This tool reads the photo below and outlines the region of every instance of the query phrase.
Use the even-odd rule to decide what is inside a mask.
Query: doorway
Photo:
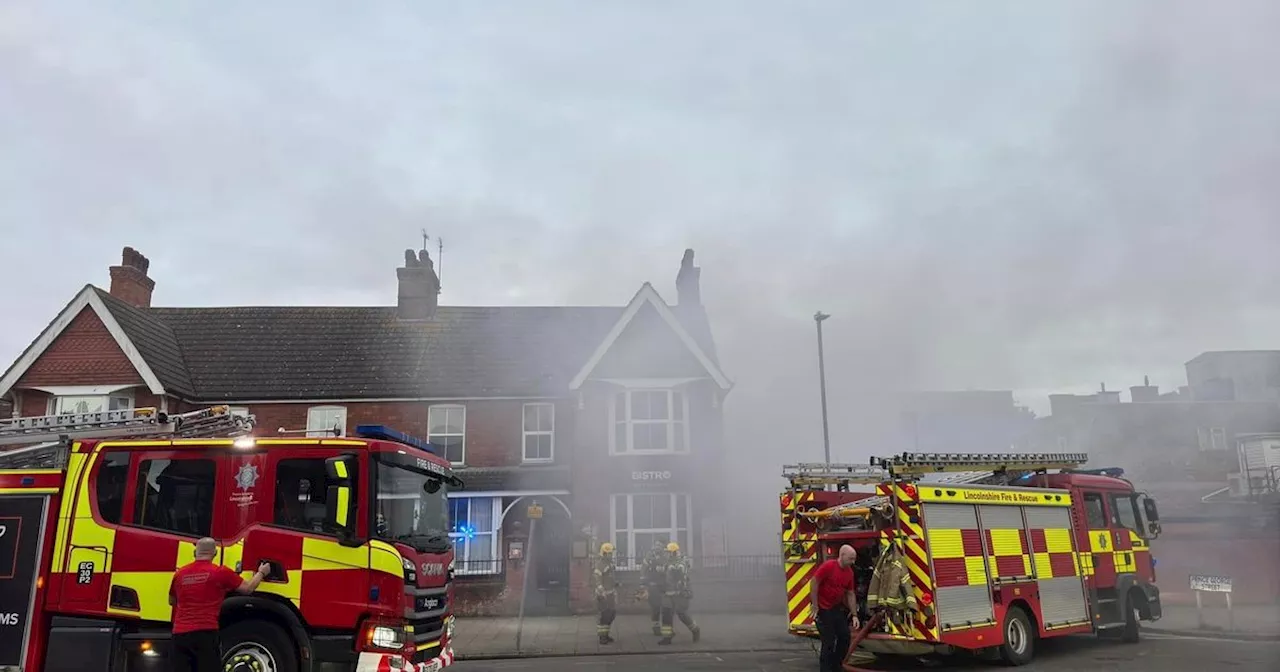
[[[529,569],[532,573],[527,583],[526,614],[537,616],[569,615],[571,611],[569,597],[572,538],[572,524],[567,512],[559,502],[547,501],[543,507],[543,518],[538,521],[533,530],[533,555]]]

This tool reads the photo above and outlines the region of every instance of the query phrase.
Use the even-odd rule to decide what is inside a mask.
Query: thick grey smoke
[[[175,5],[107,6],[87,1],[0,6],[0,264],[12,277],[40,279],[11,298],[0,353],[13,357],[82,283],[99,281],[122,243],[138,246],[154,260],[158,304],[387,304],[395,297],[393,267],[422,226],[447,239],[442,269],[446,304],[619,304],[648,279],[671,301],[680,251],[695,247],[724,366],[736,381],[726,426],[744,481],[744,515],[772,538],[780,462],[821,456],[812,313],[826,310],[833,453],[837,459],[865,459],[897,422],[886,400],[906,389],[1012,388],[1043,413],[1045,393],[1136,384],[1143,373],[1167,388],[1182,382],[1181,363],[1205,348],[1273,347],[1278,198],[1280,90],[1274,83],[1280,6],[1270,0],[998,3],[742,2],[412,4],[339,11],[304,3],[222,3],[213,15]]]

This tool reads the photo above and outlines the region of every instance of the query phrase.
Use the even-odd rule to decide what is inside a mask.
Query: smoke
[[[1278,198],[1280,90],[1274,83],[1280,6],[1270,0],[1149,2],[889,3],[547,3],[476,7],[384,7],[348,14],[290,7],[221,8],[217,22],[179,8],[106,11],[95,3],[48,3],[0,10],[0,95],[18,104],[0,107],[1,265],[15,276],[45,279],[17,295],[0,350],[15,356],[67,298],[125,242],[146,239],[160,304],[386,304],[395,291],[390,267],[423,227],[445,238],[443,304],[619,305],[647,280],[672,302],[680,252],[694,247],[721,360],[736,385],[726,405],[726,444],[742,502],[734,533],[768,541],[776,535],[778,471],[783,462],[822,459],[813,311],[824,310],[833,460],[855,461],[877,453],[899,429],[895,395],[914,389],[1009,389],[1043,415],[1046,393],[1135,385],[1145,373],[1168,390],[1183,382],[1182,362],[1206,349],[1273,347]],[[52,225],[65,234],[55,274],[39,250]]]

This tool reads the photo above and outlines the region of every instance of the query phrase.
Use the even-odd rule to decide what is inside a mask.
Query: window
[[[1111,495],[1112,526],[1141,532],[1134,501],[1129,495]]]
[[[459,406],[431,406],[428,410],[428,441],[439,449],[442,455],[452,464],[459,465],[465,463],[465,407]]]
[[[612,536],[620,566],[635,568],[657,541],[664,544],[675,540],[687,554],[691,549],[689,532],[690,500],[687,494],[655,493],[651,494],[631,494],[613,495],[612,502],[613,532]]]
[[[321,458],[285,459],[278,462],[275,469],[276,475],[274,512],[273,523],[285,527],[309,532],[326,533],[325,521],[327,490],[325,463]]]
[[[523,430],[522,434],[523,458],[525,462],[536,462],[549,461],[553,460],[554,430],[554,405],[550,403],[533,403],[523,405]]]
[[[105,454],[99,468],[95,485],[96,491],[96,501],[99,514],[104,522],[120,524],[130,459],[130,452],[111,452]]]
[[[135,499],[134,524],[145,527],[197,537],[207,536],[210,532],[213,514],[216,466],[214,461],[206,459],[149,459],[141,461]]]
[[[638,453],[648,454],[688,452],[688,429],[686,421],[687,400],[681,392],[669,390],[629,390],[616,394],[611,413],[615,431],[611,444],[613,454]]]
[[[1097,493],[1086,493],[1084,497],[1084,507],[1086,515],[1086,521],[1089,529],[1105,529],[1108,527],[1104,509],[1102,496]]]
[[[1221,427],[1213,428],[1198,428],[1197,432],[1200,449],[1203,451],[1213,450],[1218,451],[1227,449],[1227,438],[1226,429]]]
[[[317,437],[334,436],[333,429],[338,429],[338,436],[346,436],[346,408],[338,406],[320,406],[308,409],[307,430],[307,437]]]
[[[498,546],[498,535],[495,529],[496,524],[501,518],[501,499],[489,497],[449,498],[450,536],[454,539],[455,557],[455,571],[459,574],[491,574],[500,572]]]
[[[119,393],[108,395],[82,396],[63,396],[55,397],[50,400],[50,414],[80,414],[132,409],[133,405],[133,397],[128,394]]]

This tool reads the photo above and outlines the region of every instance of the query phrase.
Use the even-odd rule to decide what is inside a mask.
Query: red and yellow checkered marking
[[[924,547],[925,540],[924,531],[920,523],[919,502],[913,492],[895,483],[886,483],[877,486],[878,495],[894,497],[897,501],[897,531],[891,528],[882,531],[882,545],[886,546],[894,542],[896,536],[911,576],[914,595],[917,605],[935,605],[934,585],[929,573],[928,556]],[[890,634],[901,637],[937,642],[939,637],[936,626],[930,628],[925,616],[918,610],[912,612],[911,622],[900,627],[892,622],[888,625]]]
[[[932,529],[928,530],[928,541],[933,553],[934,568],[939,588],[974,585],[986,584],[986,566],[981,543],[981,536],[978,529]]]
[[[786,585],[788,601],[789,631],[813,631],[813,616],[810,609],[811,598],[810,583],[818,566],[818,542],[816,532],[801,531],[797,512],[808,509],[815,496],[813,490],[782,494],[780,500],[783,529],[782,541],[786,572]]]
[[[1070,529],[1065,528],[1058,529],[1031,529],[1030,533],[1036,578],[1054,578],[1078,576],[1076,555],[1073,548]]]
[[[1029,578],[1032,574],[1032,561],[1024,529],[997,528],[985,530],[985,540],[990,559],[993,578],[1006,579]]]

